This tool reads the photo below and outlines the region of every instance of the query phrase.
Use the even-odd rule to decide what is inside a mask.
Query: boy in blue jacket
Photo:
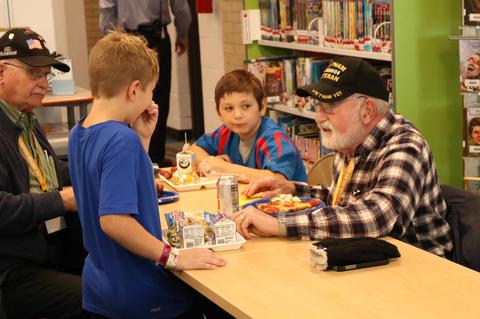
[[[197,156],[201,173],[206,174],[210,172],[239,174],[245,182],[263,176],[273,176],[284,179],[306,182],[307,178],[300,152],[296,147],[286,132],[279,128],[271,119],[264,117],[266,106],[263,88],[259,80],[250,72],[243,70],[234,70],[224,75],[216,85],[215,92],[216,111],[224,124],[212,132],[204,134],[191,148]]]

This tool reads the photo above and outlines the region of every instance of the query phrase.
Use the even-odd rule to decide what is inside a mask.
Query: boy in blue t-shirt
[[[199,162],[200,173],[206,174],[213,172],[238,174],[246,182],[264,176],[273,176],[294,181],[306,182],[307,178],[300,152],[285,131],[279,128],[271,119],[264,117],[266,106],[263,89],[259,80],[250,72],[243,70],[234,70],[224,75],[216,85],[215,92],[216,111],[224,124],[212,132],[204,134],[191,148],[196,154]]]
[[[84,245],[88,253],[82,275],[83,291],[83,307],[88,311],[110,318],[204,318],[198,308],[193,306],[193,292],[166,269],[213,269],[225,265],[225,261],[206,249],[187,250],[180,252],[162,241],[160,220],[158,210],[157,195],[152,172],[152,165],[147,153],[149,144],[158,116],[158,106],[152,102],[152,92],[158,79],[159,68],[155,52],[147,47],[143,38],[116,31],[102,38],[91,50],[89,65],[90,82],[94,99],[90,113],[73,128],[70,134],[68,148],[71,178],[82,224]]]

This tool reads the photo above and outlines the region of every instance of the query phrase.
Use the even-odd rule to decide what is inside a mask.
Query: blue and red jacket
[[[221,126],[214,131],[205,134],[195,143],[209,154],[213,156],[221,155],[225,154],[229,156],[233,163],[257,169],[264,169],[284,175],[289,180],[306,182],[307,178],[301,155],[299,151],[290,138],[287,133],[280,128],[269,118],[263,117],[252,149],[246,162],[244,162],[239,150],[239,144],[240,140],[239,136],[224,125]]]

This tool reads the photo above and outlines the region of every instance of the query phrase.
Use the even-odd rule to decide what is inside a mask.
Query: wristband
[[[165,266],[169,257],[171,253],[172,247],[168,244],[165,243],[160,257],[158,261],[154,264],[158,266],[160,266],[158,265]]]
[[[176,265],[176,260],[179,254],[179,253],[178,249],[174,248],[172,248],[167,260],[164,267],[166,269],[174,269],[174,268]]]

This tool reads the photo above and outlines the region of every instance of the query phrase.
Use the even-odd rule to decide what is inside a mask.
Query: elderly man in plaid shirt
[[[253,182],[243,191],[247,197],[262,191],[267,198],[281,193],[295,193],[300,196],[309,196],[323,199],[327,205],[309,214],[301,214],[275,218],[251,206],[233,215],[239,230],[247,239],[253,236],[285,236],[291,239],[307,239],[316,240],[328,238],[377,237],[389,235],[440,256],[448,256],[453,247],[450,227],[445,219],[446,207],[439,184],[434,161],[427,143],[415,127],[402,116],[395,113],[389,109],[387,92],[384,83],[376,69],[362,59],[344,57],[332,62],[325,70],[319,83],[297,89],[297,95],[315,97],[319,102],[316,120],[321,131],[323,146],[337,150],[333,168],[334,181],[330,187],[312,186],[302,183],[265,178]]]

